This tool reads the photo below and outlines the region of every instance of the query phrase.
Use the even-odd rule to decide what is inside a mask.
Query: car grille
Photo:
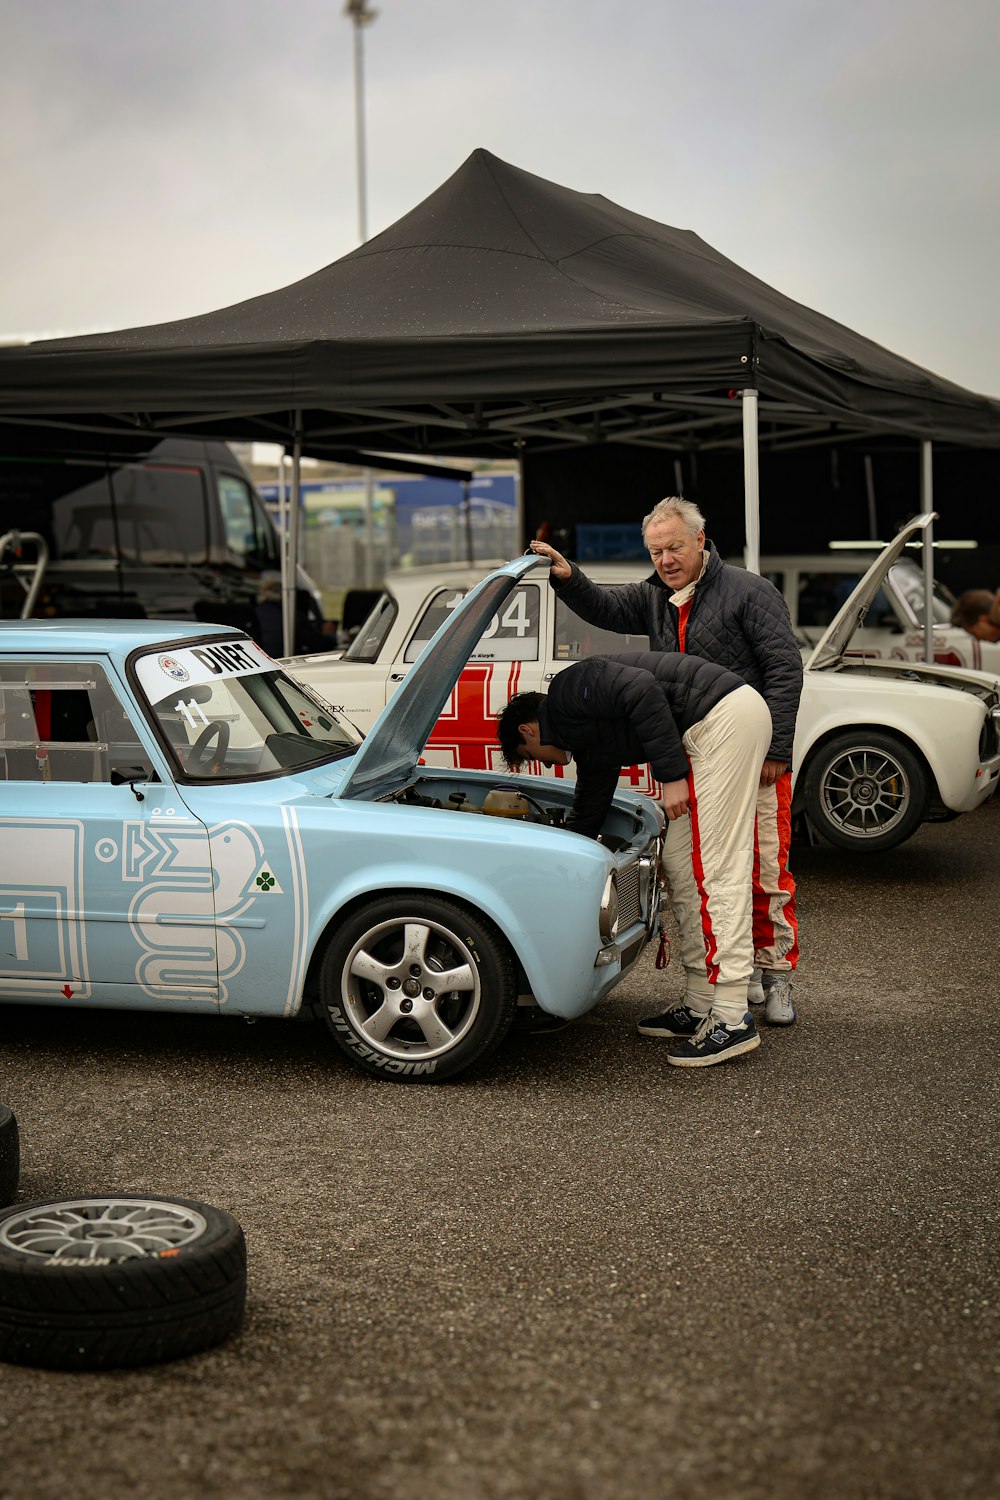
[[[643,920],[640,887],[640,868],[638,863],[631,863],[620,870],[618,876],[618,897],[619,931],[624,932]]]

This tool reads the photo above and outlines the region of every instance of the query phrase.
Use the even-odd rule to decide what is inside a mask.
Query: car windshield
[[[326,763],[354,752],[361,740],[336,713],[286,674],[251,640],[235,636],[145,653],[135,661],[135,673],[147,706],[184,779],[262,778]]]
[[[892,567],[889,577],[911,614],[914,624],[921,624],[924,618],[925,598],[924,578],[922,570],[908,559],[903,559]],[[946,625],[950,622],[951,608],[953,600],[935,579],[932,591],[932,604],[933,622],[938,625]]]
[[[390,594],[383,592],[344,653],[344,659],[367,662],[375,662],[397,613],[397,603]]]

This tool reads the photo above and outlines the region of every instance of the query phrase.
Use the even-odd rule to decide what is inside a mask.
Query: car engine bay
[[[557,790],[540,778],[534,778],[540,785],[527,791],[522,781],[510,786],[446,776],[426,776],[410,782],[384,799],[399,805],[510,819],[563,829],[573,801],[573,783]],[[599,842],[613,850],[627,846],[642,829],[642,821],[638,814],[629,814],[616,807],[611,807]]]

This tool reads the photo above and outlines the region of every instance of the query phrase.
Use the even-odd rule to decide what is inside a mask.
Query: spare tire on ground
[[[0,1207],[9,1204],[15,1196],[18,1188],[20,1163],[19,1136],[16,1118],[11,1110],[5,1105],[0,1105]]]
[[[63,1369],[105,1369],[152,1363],[192,1354],[219,1343],[240,1327],[247,1283],[246,1249],[242,1228],[228,1213],[201,1202],[171,1197],[105,1194],[23,1204],[0,1210],[0,1359],[20,1364]]]

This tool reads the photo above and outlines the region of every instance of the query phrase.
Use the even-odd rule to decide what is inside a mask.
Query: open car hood
[[[885,548],[868,570],[820,638],[805,665],[808,670],[828,668],[837,665],[883,584],[890,569],[914,535],[924,529],[937,516],[935,511],[920,514],[907,524]]]
[[[477,583],[431,638],[366,736],[336,794],[344,798],[361,797],[385,782],[402,783],[413,774],[430,734],[462,672],[493,615],[499,611],[526,573],[540,566],[548,567],[548,559],[531,554],[512,560]]]

